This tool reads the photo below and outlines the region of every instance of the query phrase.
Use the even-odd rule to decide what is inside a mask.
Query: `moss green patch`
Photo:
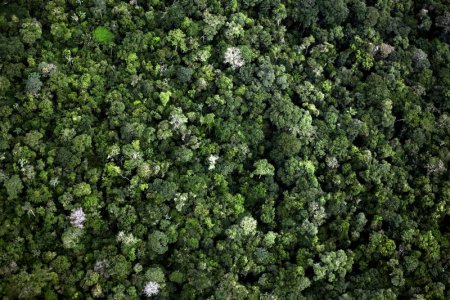
[[[107,28],[103,26],[100,26],[96,28],[93,33],[94,37],[95,40],[101,43],[109,43],[113,41],[114,39],[114,34]]]

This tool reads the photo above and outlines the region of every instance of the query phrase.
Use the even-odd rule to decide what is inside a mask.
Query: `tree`
[[[204,21],[207,26],[203,26],[203,30],[205,38],[209,41],[211,41],[218,32],[223,25],[225,24],[226,18],[225,16],[211,14],[211,13],[207,11],[203,14],[204,18]]]
[[[224,63],[229,64],[230,64],[233,70],[235,70],[241,67],[245,64],[245,62],[242,57],[241,51],[239,48],[235,47],[228,47],[224,55]]]
[[[178,68],[177,73],[177,77],[179,81],[183,83],[187,83],[190,82],[193,74],[193,70],[190,68],[181,66],[181,67]]]
[[[36,42],[36,40],[40,39],[42,35],[42,27],[40,22],[35,19],[31,20],[29,20],[23,23],[20,32],[22,39],[23,42],[27,44],[32,44]]]
[[[107,44],[113,42],[114,38],[114,34],[107,28],[103,26],[98,26],[93,32],[93,36],[96,41],[103,44]]]
[[[264,176],[273,176],[275,171],[275,168],[266,160],[268,159],[261,159],[263,160],[259,160],[254,163],[255,170],[251,173],[254,175],[258,175],[259,177]]]
[[[321,262],[313,265],[315,275],[314,280],[320,280],[326,278],[330,283],[340,278],[343,278],[346,274],[351,268],[353,264],[353,258],[347,255],[346,252],[340,249],[340,250],[333,252],[329,252],[322,255],[320,257]]]
[[[240,225],[242,232],[242,233],[244,236],[249,235],[253,235],[256,233],[257,221],[250,216],[246,216],[241,220]]]
[[[42,80],[41,82],[39,73],[33,72],[32,74],[31,72],[26,81],[25,91],[28,93],[29,93],[36,97],[37,96],[38,96],[41,89],[43,85]]]
[[[14,175],[10,177],[10,178],[6,180],[4,184],[8,195],[8,199],[11,200],[17,199],[19,195],[22,191],[24,187],[20,178],[18,175]]]
[[[74,186],[74,195],[78,197],[86,196],[91,194],[92,192],[90,185],[87,183],[83,182]]]
[[[170,44],[177,49],[179,48],[182,52],[186,52],[188,49],[185,41],[186,37],[185,33],[180,29],[175,29],[168,32],[167,39]]]
[[[164,233],[160,231],[157,230],[155,231],[149,235],[148,239],[149,247],[151,250],[157,254],[164,254],[168,249],[168,242],[167,235]]]
[[[450,192],[449,169],[450,121],[450,58],[448,1],[274,0],[211,1],[207,0],[67,0],[2,1],[0,5],[0,194],[0,299],[83,299],[100,298],[123,299],[335,299],[448,299],[450,253],[448,222]]]
[[[273,99],[271,107],[268,112],[270,121],[280,130],[285,130],[294,134],[306,138],[311,136],[314,130],[312,124],[312,118],[309,112],[302,109],[294,105],[288,97],[277,94]]]
[[[160,286],[159,283],[153,281],[149,281],[145,283],[143,290],[144,295],[147,297],[155,296],[159,294],[160,290]]]

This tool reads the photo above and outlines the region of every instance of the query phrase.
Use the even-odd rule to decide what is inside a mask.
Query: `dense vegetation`
[[[0,13],[0,298],[133,299],[144,297],[170,299],[450,299],[450,281],[450,151],[450,7],[447,0],[130,0],[1,0]]]

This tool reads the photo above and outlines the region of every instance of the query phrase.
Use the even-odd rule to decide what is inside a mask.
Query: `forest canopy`
[[[444,0],[292,0],[1,0],[0,5],[0,296],[4,299],[242,299],[450,299],[450,4]]]

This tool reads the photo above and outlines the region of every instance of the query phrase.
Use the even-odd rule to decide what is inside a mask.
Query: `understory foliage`
[[[441,0],[332,0],[176,0],[19,0],[0,3],[0,297],[7,299],[133,299],[146,298],[167,299],[450,299],[450,275],[450,69],[450,17],[448,1]]]

